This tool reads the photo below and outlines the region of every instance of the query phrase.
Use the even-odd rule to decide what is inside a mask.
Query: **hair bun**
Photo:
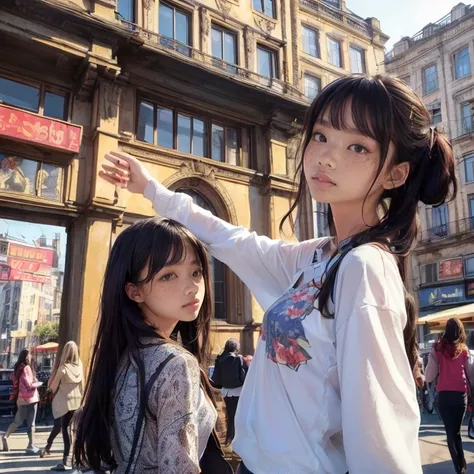
[[[424,204],[434,206],[441,205],[451,198],[455,198],[456,190],[455,161],[452,147],[446,135],[435,128],[431,128],[428,134],[428,141],[424,158],[425,162],[423,179],[420,190],[420,199]]]

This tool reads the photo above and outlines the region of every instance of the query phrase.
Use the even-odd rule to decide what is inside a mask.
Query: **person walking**
[[[18,386],[17,411],[14,420],[8,428],[6,433],[2,438],[2,445],[3,451],[9,451],[8,439],[26,419],[27,426],[28,444],[26,450],[26,454],[38,454],[39,450],[34,444],[35,421],[39,399],[39,394],[37,388],[41,386],[42,382],[37,381],[31,367],[30,353],[28,349],[24,349],[20,352],[18,360],[14,367],[14,386]]]
[[[235,416],[239,399],[248,369],[248,365],[240,353],[240,344],[236,339],[232,338],[226,342],[223,352],[216,358],[214,370],[212,378],[213,385],[221,389],[226,408],[226,445],[230,446],[235,434]]]
[[[470,386],[469,380],[473,370],[473,361],[466,343],[467,339],[463,323],[457,318],[451,318],[446,325],[446,329],[439,341],[436,342],[430,354],[428,364],[425,371],[426,382],[432,382],[438,377],[437,389],[438,395],[438,412],[443,422],[446,432],[449,451],[457,474],[467,474],[467,467],[462,443],[461,428],[467,408],[467,397]]]
[[[83,371],[82,363],[79,357],[79,352],[77,344],[73,341],[69,341],[64,347],[61,353],[59,365],[51,377],[48,384],[50,389],[53,394],[52,409],[55,422],[53,429],[48,438],[46,446],[41,450],[40,457],[50,454],[51,447],[55,438],[61,429],[64,445],[62,463],[58,464],[50,470],[57,471],[63,471],[72,470],[72,464],[70,455],[71,443],[71,437],[69,427],[72,418],[75,412],[81,406],[82,393]]]

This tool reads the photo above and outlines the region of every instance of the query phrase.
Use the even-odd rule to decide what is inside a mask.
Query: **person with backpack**
[[[226,446],[230,445],[235,434],[235,416],[239,399],[248,369],[248,365],[240,353],[240,344],[236,339],[230,338],[226,343],[223,352],[216,358],[214,370],[212,378],[213,385],[221,389],[226,408]]]
[[[30,354],[28,349],[24,349],[20,352],[18,360],[14,367],[14,395],[17,396],[17,405],[18,409],[13,422],[11,423],[2,439],[2,445],[3,451],[9,451],[8,439],[11,434],[15,432],[20,425],[26,420],[27,428],[27,433],[29,442],[25,452],[28,454],[36,454],[40,451],[34,444],[35,421],[39,399],[39,394],[37,388],[41,386],[42,382],[37,381],[30,364]]]
[[[232,469],[225,459],[215,429],[217,411],[212,389],[205,371],[210,355],[209,336],[213,307],[211,273],[206,249],[198,239],[182,225],[169,219],[156,218],[138,221],[120,233],[111,250],[104,278],[97,334],[93,349],[88,378],[74,445],[74,464],[99,470],[106,465],[115,474],[232,474]]]

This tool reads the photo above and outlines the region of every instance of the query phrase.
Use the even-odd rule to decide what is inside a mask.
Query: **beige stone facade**
[[[142,198],[118,190],[97,177],[105,152],[122,149],[144,161],[153,175],[171,189],[190,193],[196,201],[230,222],[278,239],[278,226],[292,196],[296,156],[289,151],[310,102],[307,76],[317,80],[318,88],[355,69],[372,73],[381,72],[385,37],[376,19],[364,20],[346,10],[344,2],[309,0],[207,0],[199,1],[119,0],[37,0],[31,3],[7,0],[0,3],[0,104],[6,104],[10,119],[28,110],[26,119],[38,123],[35,133],[0,125],[0,157],[6,163],[34,162],[57,178],[48,195],[39,189],[32,193],[13,187],[11,179],[0,180],[0,217],[67,227],[68,241],[60,330],[61,342],[72,338],[79,342],[83,358],[87,363],[99,304],[101,285],[109,251],[118,233],[136,220],[153,214],[150,204]],[[231,335],[241,338],[245,352],[253,351],[263,312],[249,292],[230,270],[214,261],[216,312],[213,335],[214,352],[218,352]],[[56,131],[48,143],[35,135],[45,123],[46,131],[72,125],[83,127],[79,153],[60,145]],[[311,238],[314,232],[310,203],[298,223],[298,238]],[[31,179],[43,183],[44,173]],[[303,26],[315,33],[303,34]]]
[[[419,303],[421,316],[474,301],[474,288],[471,281],[474,277],[474,218],[474,123],[472,118],[474,99],[474,80],[472,72],[474,65],[474,8],[460,3],[436,23],[427,25],[424,29],[411,38],[403,38],[386,57],[386,71],[402,79],[420,95],[430,110],[433,125],[447,133],[452,141],[457,164],[459,192],[455,201],[436,209],[425,207],[420,208],[422,232],[421,241],[412,258],[412,269],[411,288]],[[434,336],[429,336],[425,327],[420,333],[421,342],[432,340]],[[441,328],[433,326],[432,333]]]

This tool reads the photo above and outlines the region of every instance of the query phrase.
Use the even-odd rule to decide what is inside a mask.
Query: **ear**
[[[138,287],[135,285],[131,283],[126,283],[125,287],[125,291],[127,295],[130,299],[131,300],[137,303],[141,303],[145,302]]]
[[[384,189],[388,190],[398,188],[404,185],[409,175],[410,169],[410,165],[407,161],[399,164],[392,167],[385,180],[383,184]]]

